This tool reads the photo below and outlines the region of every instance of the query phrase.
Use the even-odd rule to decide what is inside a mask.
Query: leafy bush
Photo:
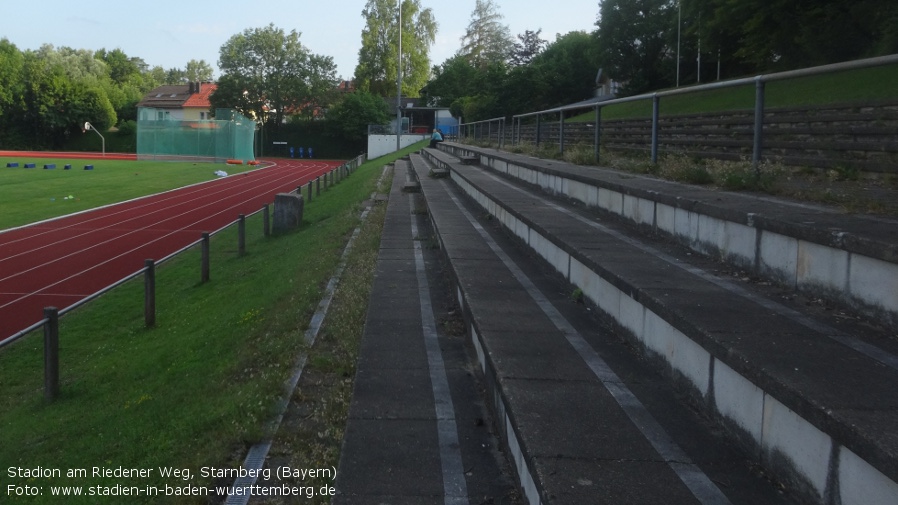
[[[137,125],[136,121],[132,120],[121,121],[118,127],[118,134],[122,136],[128,136],[136,134],[137,129]]]

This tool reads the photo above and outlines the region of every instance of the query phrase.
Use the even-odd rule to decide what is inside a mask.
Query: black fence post
[[[538,148],[540,144],[541,138],[541,117],[538,113],[536,116],[536,125],[535,146]]]
[[[564,154],[565,136],[565,112],[560,110],[559,123],[559,153],[563,155]]]
[[[651,134],[651,162],[656,165],[658,161],[659,138],[658,137],[659,133],[660,97],[655,93],[652,98],[653,107],[652,111]]]
[[[46,307],[44,310],[44,316],[47,320],[44,326],[44,356],[45,378],[45,399],[52,400],[58,396],[59,390],[59,349],[58,310],[56,307]]]
[[[245,216],[246,215],[240,214],[237,221],[238,227],[238,255],[241,256],[245,255],[246,249]]]
[[[600,163],[600,155],[601,133],[601,107],[596,104],[595,111],[595,120],[594,143],[594,156],[596,163]]]
[[[201,283],[207,283],[210,279],[210,236],[208,232],[202,232],[201,255],[202,259],[201,272]]]
[[[269,204],[265,204],[263,207],[263,233],[266,238],[270,235],[270,213]]]
[[[318,176],[315,181],[316,183],[316,196],[320,196],[321,190],[321,178],[322,177]]]
[[[309,181],[307,188],[307,191],[308,195],[307,199],[309,203],[312,201],[312,193],[313,187],[312,181]]]
[[[156,313],[155,304],[155,286],[156,282],[155,269],[155,263],[153,259],[146,259],[145,264],[146,270],[144,275],[145,285],[145,302],[144,306],[145,318],[145,327],[150,328],[155,325],[155,317]]]
[[[765,100],[765,83],[759,75],[755,82],[756,86],[754,114],[753,140],[752,157],[752,163],[756,177],[760,177],[760,166],[762,146]]]

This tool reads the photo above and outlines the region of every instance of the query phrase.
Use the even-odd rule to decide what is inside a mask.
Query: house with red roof
[[[182,85],[163,85],[152,90],[136,105],[141,114],[149,114],[152,108],[156,118],[139,117],[143,120],[168,120],[191,121],[212,119],[209,112],[211,106],[209,98],[218,86],[214,82],[192,82]]]

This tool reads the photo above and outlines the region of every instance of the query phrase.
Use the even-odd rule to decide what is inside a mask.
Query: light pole
[[[402,128],[401,97],[402,75],[402,4],[402,0],[398,0],[398,57],[397,66],[398,70],[397,75],[397,132],[396,151],[398,152],[401,148],[400,138],[401,139]]]
[[[678,0],[678,14],[677,35],[676,68],[676,87],[679,87],[680,75],[680,45],[681,37],[680,33],[681,27],[681,2]]]
[[[102,142],[102,153],[105,158],[105,139],[103,135],[89,122],[85,122],[84,125],[84,129],[87,131],[92,130],[96,132],[101,138]]]

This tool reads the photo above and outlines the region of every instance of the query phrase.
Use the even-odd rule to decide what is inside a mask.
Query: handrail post
[[[59,350],[58,309],[55,307],[46,307],[44,310],[44,316],[47,320],[44,326],[44,359],[45,379],[44,383],[45,397],[48,400],[53,400],[58,396],[59,390]]]
[[[499,149],[505,147],[505,117],[499,119]]]
[[[761,76],[755,77],[756,88],[754,118],[753,147],[752,158],[752,163],[756,176],[759,176],[762,142],[764,114],[765,90],[765,83]]]
[[[537,114],[536,117],[536,127],[535,146],[538,148],[540,144],[541,136],[541,115]]]
[[[653,108],[652,111],[651,138],[651,162],[655,165],[658,161],[658,141],[659,119],[659,105],[660,99],[656,92],[652,97]]]
[[[600,152],[601,130],[601,107],[597,104],[595,107],[595,121],[594,144],[594,157],[597,164],[600,163]]]
[[[153,259],[145,259],[145,266],[146,269],[144,274],[145,286],[144,294],[145,298],[144,310],[145,314],[145,327],[150,328],[155,326],[156,317],[156,299],[155,295],[156,287],[155,262]]]
[[[559,152],[563,157],[564,151],[564,128],[565,124],[564,121],[565,117],[565,113],[563,110],[559,112]]]
[[[520,122],[520,118],[514,117],[512,119],[512,145],[518,145],[520,142],[520,128],[519,126]]]

